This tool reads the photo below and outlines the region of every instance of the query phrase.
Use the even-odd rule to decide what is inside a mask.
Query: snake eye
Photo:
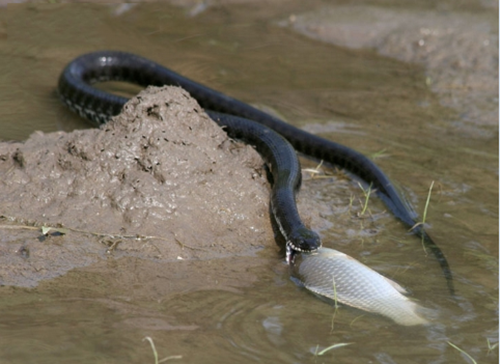
[[[302,227],[295,232],[290,236],[289,243],[292,249],[296,251],[305,252],[310,252],[316,250],[322,246],[321,239],[317,233],[304,227]]]

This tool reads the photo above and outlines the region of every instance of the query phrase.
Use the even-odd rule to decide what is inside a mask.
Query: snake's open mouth
[[[301,249],[300,247],[296,247],[293,243],[287,241],[286,246],[286,263],[290,265],[294,263],[295,257],[300,253],[305,253],[307,254],[316,252],[319,248],[319,247],[315,249],[311,250],[312,249]]]

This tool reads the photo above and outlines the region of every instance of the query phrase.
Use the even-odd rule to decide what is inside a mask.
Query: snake
[[[287,262],[291,263],[297,253],[310,253],[318,250],[322,245],[319,235],[314,231],[306,227],[299,215],[296,203],[296,196],[301,184],[301,168],[296,151],[306,156],[349,171],[371,186],[378,196],[392,213],[398,219],[420,238],[426,248],[431,251],[439,263],[450,291],[454,292],[451,269],[443,252],[417,221],[417,214],[400,195],[395,187],[383,171],[370,159],[361,153],[341,144],[307,132],[248,104],[217,91],[183,76],[151,60],[128,52],[105,50],[81,55],[69,62],[60,75],[58,83],[58,93],[61,100],[65,105],[95,126],[103,125],[114,116],[119,114],[128,99],[94,87],[95,83],[110,81],[121,81],[136,84],[143,87],[168,85],[181,87],[187,91],[216,123],[224,129],[231,138],[239,139],[253,146],[270,166],[272,180],[271,197],[271,211],[286,242]]]

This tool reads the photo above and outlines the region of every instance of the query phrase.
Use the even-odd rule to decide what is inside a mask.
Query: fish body
[[[351,257],[341,252],[327,248],[320,248],[317,252],[309,254],[302,254],[295,264],[295,273],[297,277],[307,289],[318,295],[328,298],[340,303],[366,311],[382,315],[391,319],[399,324],[407,326],[425,324],[429,322],[420,315],[426,310],[402,294],[407,292],[397,283],[385,277]]]

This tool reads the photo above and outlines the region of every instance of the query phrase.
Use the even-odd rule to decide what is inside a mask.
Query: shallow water
[[[169,295],[168,283],[161,279],[162,264],[133,258],[109,259],[96,266],[74,271],[30,289],[0,286],[0,359],[4,363],[45,362],[154,362],[149,344],[140,340],[147,335],[153,338],[161,358],[171,355],[181,355],[179,362],[250,362],[431,363],[468,362],[447,340],[461,347],[479,362],[498,362],[498,348],[489,352],[487,340],[498,341],[498,138],[496,129],[486,130],[490,137],[472,138],[452,123],[461,116],[441,106],[425,84],[425,75],[419,67],[380,57],[371,52],[340,49],[301,37],[270,22],[253,20],[259,10],[251,8],[216,8],[191,18],[179,10],[142,4],[116,16],[118,7],[92,5],[72,6],[16,5],[0,10],[0,61],[4,68],[0,78],[0,139],[23,140],[34,130],[53,131],[88,127],[61,106],[54,93],[58,75],[67,62],[83,52],[108,48],[128,50],[158,61],[183,74],[236,97],[282,114],[287,120],[371,155],[379,154],[376,162],[398,183],[418,212],[423,210],[429,184],[435,182],[428,218],[429,230],[447,257],[455,276],[457,299],[451,298],[435,261],[423,253],[417,238],[408,235],[374,198],[370,205],[373,218],[356,218],[352,211],[359,211],[358,198],[364,198],[355,184],[336,175],[335,180],[317,179],[305,181],[302,199],[314,199],[312,206],[331,222],[321,228],[325,244],[342,251],[408,287],[423,305],[439,313],[433,326],[413,328],[400,327],[386,320],[343,307],[334,315],[334,308],[293,284],[279,256],[247,257],[256,263],[248,274],[259,278],[250,285],[230,281],[231,264],[223,259],[212,264],[230,267],[213,275],[207,269],[207,281],[221,281],[220,289],[192,290],[188,275],[179,275],[186,288]],[[352,344],[315,358],[314,351],[346,341]],[[356,197],[349,212],[349,200],[354,193]],[[333,191],[334,182],[342,187]]]

